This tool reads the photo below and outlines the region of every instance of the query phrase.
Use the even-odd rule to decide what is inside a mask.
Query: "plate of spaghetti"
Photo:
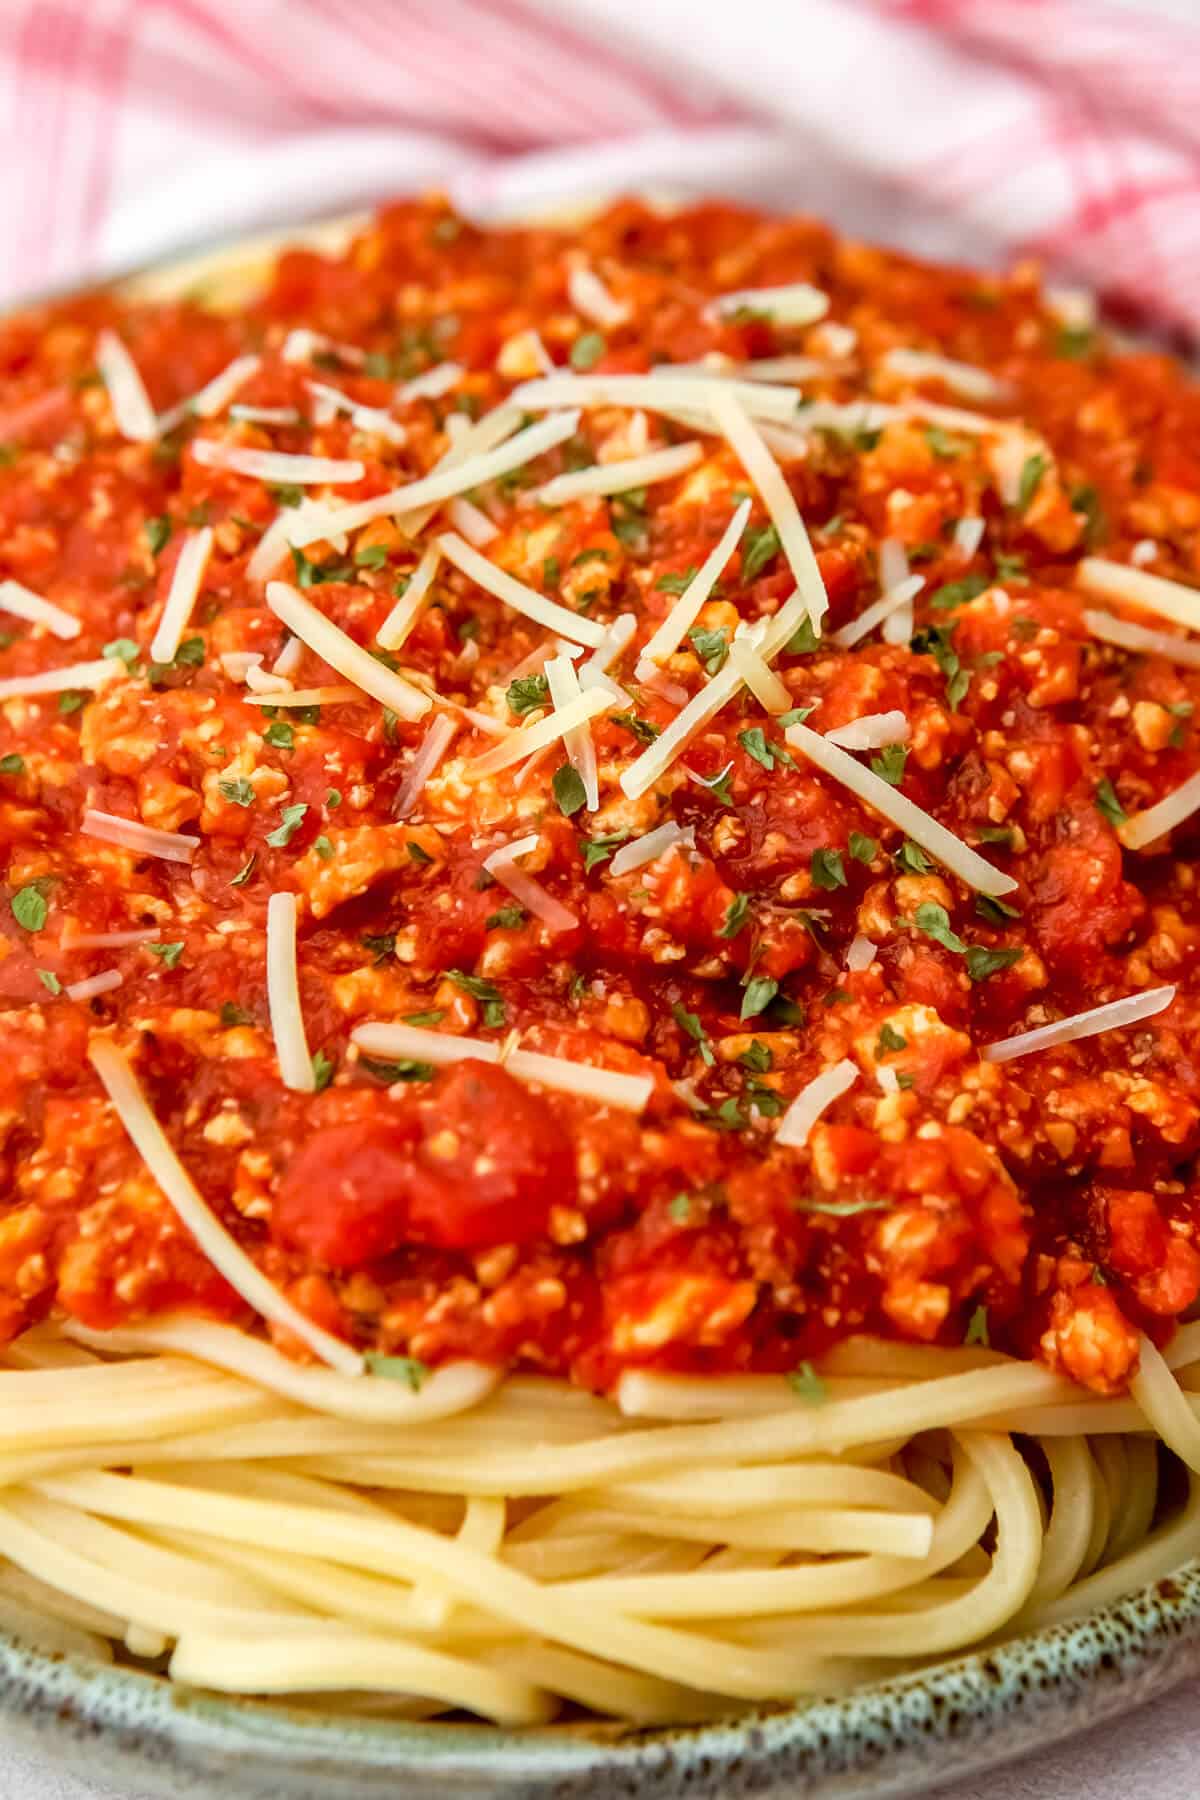
[[[1197,816],[1200,812],[1200,393],[1177,361],[1106,334],[1083,296],[1042,291],[1037,272],[946,269],[717,203],[669,212],[626,201],[572,223],[481,230],[435,199],[398,205],[327,239],[35,307],[0,325],[0,1599],[9,1712],[71,1704],[116,1739],[134,1716],[175,1748],[216,1730],[237,1792],[381,1794],[398,1769],[472,1793],[570,1791],[620,1771],[642,1793],[671,1764],[694,1792],[884,1793],[963,1765],[937,1718],[966,1717],[976,1762],[1124,1703],[1195,1666],[1200,1606],[1200,1331]]]

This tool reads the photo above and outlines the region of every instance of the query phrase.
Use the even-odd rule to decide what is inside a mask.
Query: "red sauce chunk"
[[[1130,652],[1094,614],[1180,636],[1179,624],[1085,586],[1089,555],[1200,589],[1200,389],[1177,361],[1059,317],[1029,264],[1002,275],[941,268],[839,238],[821,224],[705,204],[667,216],[627,201],[579,226],[480,231],[437,199],[387,208],[337,254],[286,253],[241,310],[95,293],[0,322],[0,573],[79,625],[62,637],[0,587],[0,1342],[56,1315],[107,1328],[185,1311],[268,1329],[206,1261],[137,1153],[87,1060],[90,1038],[111,1036],[204,1200],[242,1250],[292,1302],[357,1348],[435,1366],[463,1356],[608,1389],[624,1370],[790,1371],[853,1332],[942,1346],[986,1339],[1108,1393],[1129,1384],[1143,1332],[1163,1344],[1200,1298],[1200,812],[1146,843],[1128,825],[1200,772],[1200,672],[1171,640]],[[752,478],[705,412],[587,399],[571,436],[496,480],[472,475],[469,504],[312,535],[312,507],[340,509],[419,481],[543,367],[563,377],[658,376],[672,362],[713,372],[803,357],[805,403],[762,429],[807,529],[829,601],[819,634],[798,614],[764,681],[733,692],[638,794],[621,784],[687,704],[728,671],[735,631],[775,622],[797,588],[785,544]],[[796,720],[822,734],[884,714],[893,724],[858,760],[1015,884],[989,899],[787,740]],[[313,1091],[284,1085],[266,979],[268,902],[296,898],[299,998]],[[484,758],[553,714],[546,663],[567,642],[585,692],[602,662],[616,687],[581,734],[491,770]],[[267,578],[285,579],[414,704],[391,707],[286,629],[268,599]],[[987,1045],[1167,985],[1171,1005],[1138,1023],[997,1064]],[[104,330],[121,338],[165,428],[153,443],[125,438],[96,358]],[[711,593],[655,671],[644,651],[748,495],[749,523]],[[441,557],[418,605],[438,536],[477,535],[487,562],[559,610],[553,632]],[[549,481],[695,442],[683,472],[608,495],[545,496]],[[184,548],[207,528],[212,550],[177,646],[156,642]],[[827,315],[804,325],[773,314],[769,295],[721,315],[716,296],[801,282],[828,296]],[[900,552],[923,584],[911,607],[844,645],[841,632],[876,603]],[[815,1077],[844,1062],[855,1075],[795,1145],[779,1123]],[[89,832],[88,808],[184,840],[183,862]],[[251,357],[236,395],[203,419],[185,403],[239,357]],[[577,312],[575,269],[590,268],[616,302],[610,325]],[[589,1071],[641,1078],[650,1096],[640,1113],[611,1103]],[[516,1051],[565,1059],[576,1088],[530,1082]],[[227,465],[245,451],[282,456],[268,480]],[[278,661],[303,703],[258,688]],[[509,874],[494,852],[527,839]]]

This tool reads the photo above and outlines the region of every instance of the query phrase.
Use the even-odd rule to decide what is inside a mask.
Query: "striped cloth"
[[[720,192],[817,210],[856,230],[942,256],[987,259],[1030,253],[1102,292],[1118,306],[1193,337],[1200,334],[1200,0],[855,0],[740,0],[730,7],[666,0],[464,0],[21,0],[0,0],[0,117],[9,123],[0,196],[0,298],[23,294],[240,233],[344,209],[385,193],[443,186],[471,213],[505,218],[533,205],[621,188]]]

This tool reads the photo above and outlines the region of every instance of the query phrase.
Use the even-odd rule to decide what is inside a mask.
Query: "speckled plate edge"
[[[1200,1559],[1171,1576],[1091,1616],[839,1698],[807,1701],[776,1711],[759,1710],[700,1728],[627,1732],[596,1727],[509,1733],[486,1727],[357,1720],[199,1693],[123,1668],[41,1654],[0,1636],[0,1719],[8,1740],[119,1788],[130,1799],[197,1800],[218,1790],[230,1800],[369,1800],[430,1793],[467,1800],[577,1800],[599,1788],[607,1800],[745,1800],[805,1800],[897,1800],[996,1765],[1127,1711],[1200,1672]]]

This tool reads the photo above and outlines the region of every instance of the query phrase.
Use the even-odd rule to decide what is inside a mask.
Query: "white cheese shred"
[[[468,765],[467,774],[474,779],[486,777],[524,760],[564,737],[570,731],[611,708],[618,703],[605,689],[597,687],[588,690],[564,707],[558,708],[532,726],[510,731],[493,747]]]
[[[305,1032],[299,989],[297,958],[297,902],[294,892],[272,892],[268,902],[266,940],[267,990],[271,1025],[281,1079],[287,1088],[300,1092],[315,1092],[316,1080]]]
[[[447,503],[446,510],[447,519],[457,532],[475,548],[481,549],[501,535],[498,528],[481,508],[462,496],[456,496]]]
[[[912,579],[907,550],[899,538],[889,537],[882,540],[879,549],[879,576],[883,595],[893,593]],[[912,601],[914,592],[909,588],[907,600],[889,612],[882,623],[881,636],[888,644],[907,644],[913,635],[914,616]]]
[[[35,593],[16,580],[7,579],[0,582],[0,610],[31,623],[43,625],[56,637],[64,641],[74,639],[80,634],[81,626],[74,616],[56,604]]]
[[[1102,558],[1086,557],[1077,566],[1076,579],[1079,586],[1104,598],[1132,604],[1193,630],[1200,631],[1200,589]]]
[[[86,1001],[113,990],[122,984],[123,978],[121,972],[115,969],[110,969],[64,986],[63,991],[68,998],[76,1002]]]
[[[794,498],[778,464],[732,391],[717,389],[711,404],[713,415],[734,452],[755,485],[772,520],[800,592],[804,595],[808,616],[813,627],[818,633],[829,603],[813,550]]]
[[[846,787],[867,805],[889,821],[974,890],[995,897],[1014,891],[1017,881],[997,869],[899,791],[845,751],[801,723],[787,728],[786,741],[832,778]]]
[[[459,535],[448,533],[437,538],[438,547],[447,560],[478,585],[511,608],[572,642],[595,648],[603,641],[606,627],[573,612],[519,581],[468,545]]]
[[[413,720],[421,717],[431,709],[431,700],[356,643],[289,584],[276,581],[268,584],[266,592],[267,604],[280,620],[325,662],[355,686],[404,719]]]
[[[849,945],[846,956],[845,967],[848,972],[860,972],[871,966],[876,957],[877,945],[870,939],[861,933],[856,935]]]
[[[80,827],[81,833],[129,850],[140,856],[150,856],[177,863],[189,864],[200,845],[200,840],[186,835],[148,827],[138,821],[130,820],[88,807],[84,812]]]
[[[127,347],[115,333],[106,329],[99,334],[96,353],[97,366],[107,389],[114,420],[121,435],[134,442],[153,442],[159,435],[158,420],[137,367]]]
[[[721,538],[643,648],[641,658],[660,665],[679,647],[701,611],[743,535],[753,504],[747,499],[740,503]]]
[[[958,555],[965,560],[970,560],[978,550],[983,541],[986,527],[982,517],[971,515],[959,517],[956,522],[953,535],[953,544]]]
[[[351,1033],[353,1043],[368,1056],[386,1059],[414,1059],[442,1066],[468,1059],[500,1063],[516,1078],[592,1100],[597,1104],[635,1113],[642,1113],[654,1090],[654,1077],[612,1071],[567,1058],[516,1049],[502,1057],[499,1042],[451,1035],[404,1024],[364,1024]]]
[[[355,429],[364,433],[377,435],[397,446],[407,443],[407,433],[404,427],[385,410],[361,404],[342,391],[326,384],[311,381],[306,383],[323,417],[314,412],[314,423],[327,423],[340,412],[348,414]]]
[[[749,636],[735,634],[730,646],[729,659],[747,687],[768,713],[775,715],[788,711],[793,703],[789,690],[766,662],[761,652]]]
[[[440,712],[431,723],[397,792],[392,811],[393,818],[400,820],[410,817],[425,786],[444,756],[458,729],[458,720]]]
[[[426,549],[403,594],[399,597],[378,629],[376,640],[383,649],[394,651],[401,647],[414,627],[424,605],[441,561],[441,553],[435,544]]]
[[[552,933],[574,929],[579,923],[578,917],[553,897],[544,886],[517,866],[519,859],[534,852],[539,846],[539,836],[536,832],[497,848],[483,860],[482,868],[516,898],[531,915],[546,925]]]
[[[587,266],[579,265],[570,270],[567,282],[568,298],[573,309],[591,322],[606,329],[614,329],[627,321],[630,315],[629,306],[616,299],[597,274]]]
[[[418,375],[397,389],[396,398],[399,403],[405,404],[421,399],[435,399],[443,396],[456,386],[466,371],[461,365],[452,361],[445,361]]]
[[[598,764],[589,721],[566,732],[564,746],[570,763],[579,775],[584,787],[586,810],[595,811],[599,805]],[[565,708],[580,697],[582,690],[577,672],[569,655],[559,655],[545,661],[545,673],[552,705],[556,711]]]
[[[672,819],[627,843],[616,850],[609,865],[609,873],[616,878],[633,872],[679,845],[694,849],[694,827],[682,828]]]
[[[271,483],[304,485],[319,484],[352,484],[364,479],[365,467],[361,461],[284,453],[228,444],[218,440],[198,438],[191,445],[193,457],[203,466]]]
[[[364,1374],[364,1361],[352,1349],[320,1328],[274,1287],[218,1221],[179,1160],[145,1098],[123,1053],[108,1038],[94,1037],[87,1053],[118,1117],[160,1189],[207,1259],[255,1312],[300,1338],[320,1359],[346,1377]]]
[[[1127,817],[1117,828],[1117,835],[1124,847],[1133,850],[1145,848],[1187,820],[1200,809],[1200,770],[1154,805]]]
[[[890,616],[907,607],[911,613],[912,601],[925,585],[925,577],[911,576],[897,588],[885,593],[862,613],[832,634],[832,642],[841,648],[849,648],[860,641]]]
[[[545,506],[560,506],[582,497],[612,495],[677,477],[695,465],[703,455],[702,445],[693,441],[622,460],[594,466],[554,477],[535,492],[534,499]]]
[[[866,715],[823,733],[826,742],[851,751],[869,751],[894,743],[901,743],[908,740],[911,730],[910,721],[902,711],[895,710],[886,712]]]
[[[349,366],[360,367],[365,363],[366,353],[356,346],[340,343],[324,334],[311,329],[302,327],[291,330],[284,342],[281,352],[282,360],[290,364],[309,362],[318,352],[323,352],[334,356]]]
[[[206,526],[186,538],[177,558],[163,612],[150,645],[150,656],[156,663],[170,663],[175,656],[201,589],[213,547],[213,530]]]
[[[1176,992],[1175,986],[1167,985],[1125,997],[983,1047],[980,1052],[981,1059],[995,1063],[1006,1062],[1032,1053],[1128,1026],[1159,1014],[1171,1004]]]
[[[1086,609],[1082,615],[1083,623],[1090,634],[1102,641],[1139,653],[1160,655],[1180,665],[1200,668],[1200,643],[1121,619],[1112,614]]]
[[[513,405],[531,411],[545,411],[561,406],[583,408],[618,406],[672,414],[679,408],[711,416],[712,401],[719,392],[732,392],[752,417],[794,421],[797,416],[798,397],[794,388],[763,383],[724,381],[704,376],[674,376],[660,372],[653,374],[580,375],[563,372],[525,382],[513,390],[509,398]]]
[[[83,689],[96,689],[102,687],[122,673],[122,664],[115,658],[103,658],[92,661],[65,666],[32,674],[20,675],[0,680],[0,702],[10,698],[25,697]]]
[[[795,1097],[780,1120],[775,1139],[777,1145],[788,1148],[804,1148],[812,1128],[830,1105],[853,1087],[859,1078],[859,1069],[852,1060],[843,1059],[824,1070],[810,1081]]]
[[[937,354],[908,348],[895,347],[885,352],[881,360],[884,368],[905,380],[919,381],[929,379],[941,381],[945,387],[967,399],[986,402],[1005,398],[1008,391],[1003,383],[987,370]]]
[[[251,692],[241,696],[247,703],[268,706],[303,707],[355,703],[361,703],[363,698],[362,690],[355,686],[330,685],[301,689],[277,689],[256,693]]]
[[[207,419],[215,417],[230,404],[236,394],[261,367],[261,358],[253,353],[236,358],[198,391],[160,416],[157,422],[159,434],[166,435],[190,416]],[[287,417],[294,420],[297,415],[288,408]],[[249,412],[262,409],[242,408],[242,416]]]
[[[718,320],[746,311],[768,316],[777,324],[800,326],[814,324],[825,317],[831,304],[828,295],[811,284],[801,282],[786,285],[733,290],[717,297],[705,308],[705,317]]]

